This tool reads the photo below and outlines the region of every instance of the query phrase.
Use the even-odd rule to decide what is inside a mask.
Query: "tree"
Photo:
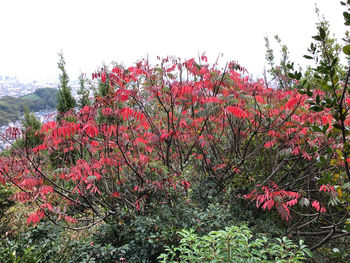
[[[43,136],[39,132],[42,126],[42,124],[38,118],[31,112],[29,111],[28,107],[24,107],[24,115],[23,119],[22,124],[25,130],[24,135],[24,143],[26,147],[28,147],[32,148],[37,146],[41,144],[43,140]]]
[[[268,63],[269,67],[270,68],[266,71],[272,76],[272,80],[270,81],[267,80],[266,72],[264,72],[265,76],[265,81],[266,85],[269,85],[269,82],[272,82],[274,88],[283,89],[289,89],[293,88],[294,84],[294,79],[289,76],[291,69],[294,65],[289,59],[289,54],[288,47],[284,44],[282,42],[279,36],[275,34],[274,38],[280,47],[280,52],[281,58],[277,66],[275,60],[274,52],[270,44],[269,38],[265,36],[265,47],[266,49],[265,54],[265,58]]]
[[[83,73],[81,73],[79,77],[80,88],[77,92],[81,97],[80,96],[79,103],[79,107],[82,108],[85,106],[89,106],[91,105],[91,101],[89,97],[90,91],[89,89],[85,87],[86,79]]]
[[[243,195],[254,185],[250,180],[256,172],[263,173],[261,184],[265,190],[271,187],[271,195],[260,199],[264,207],[269,209],[276,208],[284,220],[291,221],[290,206],[295,206],[302,197],[299,190],[308,191],[299,181],[287,190],[273,184],[275,180],[288,183],[289,175],[296,175],[295,167],[303,168],[315,154],[310,146],[314,139],[307,125],[311,120],[317,124],[321,117],[305,110],[305,97],[298,95],[297,91],[267,89],[262,82],[255,82],[229,66],[222,71],[206,63],[204,55],[198,62],[193,59],[183,62],[168,58],[161,60],[159,66],[152,67],[145,61],[128,68],[117,67],[101,76],[101,82],[105,83],[105,78],[109,78],[109,90],[116,90],[107,97],[97,97],[92,107],[86,106],[75,115],[76,122],[46,123],[41,130],[46,135],[43,144],[33,148],[33,156],[41,154],[40,162],[32,163],[35,158],[22,157],[24,172],[28,165],[34,168],[36,180],[44,179],[35,189],[27,188],[34,194],[24,197],[31,199],[39,196],[41,204],[36,212],[27,220],[34,223],[44,216],[46,209],[57,214],[56,206],[72,204],[82,210],[91,210],[93,223],[96,219],[105,220],[125,207],[136,213],[149,213],[166,199],[170,204],[179,198],[185,198],[190,188],[193,200],[205,205],[216,196],[222,195],[230,187],[241,187]],[[63,158],[55,171],[46,171],[51,167],[49,159],[43,160],[46,151],[51,152],[57,151],[67,156],[74,151],[75,159],[69,161]],[[12,171],[3,169],[1,174],[13,180]],[[98,121],[100,111],[107,121]],[[60,210],[58,217],[69,216]],[[321,146],[325,139],[321,137],[317,143]],[[2,162],[10,166],[11,158]],[[61,181],[59,185],[53,180],[52,176]],[[279,198],[279,202],[271,200],[271,196]],[[108,120],[108,116],[114,116],[113,123]],[[260,168],[259,164],[264,165],[264,172]],[[312,201],[319,198],[313,195]],[[85,217],[81,222],[88,222]],[[16,180],[23,178],[17,175]]]
[[[23,131],[22,137],[17,139],[14,143],[15,146],[27,152],[29,150],[39,145],[43,142],[43,134],[40,133],[40,131],[42,124],[38,118],[31,112],[30,111],[27,105],[23,105],[23,117],[22,121]]]
[[[298,90],[300,94],[309,96],[307,102],[309,110],[319,114],[323,117],[318,125],[311,125],[311,129],[317,134],[327,139],[327,143],[323,146],[325,151],[317,157],[318,167],[328,167],[325,171],[320,173],[315,179],[321,186],[319,191],[328,192],[329,194],[328,199],[325,195],[323,202],[328,212],[323,214],[310,215],[307,220],[302,220],[300,224],[295,224],[290,230],[291,234],[293,232],[315,238],[321,234],[324,238],[312,246],[311,249],[316,249],[331,240],[350,235],[349,228],[347,225],[350,219],[350,214],[347,208],[350,204],[349,189],[350,191],[350,174],[349,157],[350,151],[349,134],[349,129],[350,119],[349,115],[350,105],[350,86],[349,82],[350,68],[342,64],[341,57],[341,47],[331,35],[329,28],[329,24],[324,17],[320,17],[318,8],[315,8],[319,18],[317,25],[317,34],[312,38],[316,41],[310,44],[309,53],[303,57],[314,62],[314,66],[309,68],[304,74],[300,71],[290,72],[289,77],[293,78],[295,82],[295,86]],[[350,25],[350,1],[340,3],[348,9],[343,13],[345,20],[345,25]],[[350,55],[350,48],[348,34],[344,40],[346,44],[343,48],[343,52],[348,56]],[[317,222],[325,230],[321,232],[312,227],[313,222]],[[320,203],[314,202],[311,204],[315,207],[320,207]]]
[[[59,76],[59,87],[58,85],[59,92],[57,98],[57,102],[58,118],[61,118],[64,114],[70,110],[74,109],[75,105],[76,107],[76,102],[74,98],[71,93],[71,90],[68,84],[69,82],[69,78],[66,72],[65,67],[65,62],[62,51],[59,55],[58,53],[59,57],[58,67],[61,72]]]

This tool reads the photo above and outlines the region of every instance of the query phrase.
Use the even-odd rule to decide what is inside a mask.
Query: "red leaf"
[[[141,137],[137,137],[136,140],[137,143],[141,143],[146,145],[147,143],[147,141]]]
[[[247,112],[238,107],[234,106],[229,106],[226,108],[226,112],[228,112],[235,116],[235,117],[244,119],[248,117],[249,116]]]
[[[274,206],[274,202],[271,198],[270,200],[266,201],[262,207],[265,211],[267,207],[268,210],[272,210],[270,209]]]
[[[190,188],[191,185],[189,181],[185,180],[184,181],[183,179],[182,184],[184,188],[185,189],[186,189]]]
[[[278,203],[276,208],[280,215],[282,219],[286,221],[290,220],[291,216],[290,215],[290,211],[288,207],[284,204],[282,204]]]
[[[285,108],[290,110],[291,109],[293,108],[298,101],[299,100],[299,96],[295,96],[297,97],[293,97],[285,104]]]
[[[77,223],[77,220],[74,218],[67,215],[65,215],[65,218],[64,216],[66,222],[69,223]]]
[[[273,141],[269,141],[264,144],[264,147],[267,148],[267,149],[272,147],[276,142],[276,140],[271,140]]]
[[[34,225],[39,222],[42,218],[44,218],[45,215],[43,211],[39,209],[40,210],[38,210],[30,215],[27,220],[27,224],[30,225],[32,223]]]
[[[101,82],[104,83],[106,82],[106,73],[104,72],[102,72],[101,77]]]
[[[350,98],[348,97],[345,102],[349,105],[347,106],[350,106]]]
[[[312,203],[312,207],[317,211],[322,213],[326,212],[326,210],[323,205],[322,207],[319,202],[320,201],[314,200]]]
[[[118,192],[115,192],[110,196],[113,197],[118,198],[122,195]]]
[[[290,207],[295,205],[295,203],[296,205],[298,200],[296,198],[294,199],[293,199],[285,203],[286,205]]]
[[[328,192],[336,192],[333,186],[327,185],[322,185],[319,190],[319,191]]]

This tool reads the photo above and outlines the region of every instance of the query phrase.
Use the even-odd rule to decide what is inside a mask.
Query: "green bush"
[[[182,237],[179,233],[182,229],[193,229],[197,235],[202,236],[207,234],[212,231],[216,231],[232,225],[239,225],[243,222],[250,222],[252,233],[262,233],[268,237],[281,236],[282,232],[265,214],[254,218],[252,214],[248,209],[244,209],[239,204],[238,200],[232,199],[232,203],[228,205],[221,203],[213,203],[208,205],[208,207],[201,207],[194,203],[187,203],[183,200],[174,202],[172,206],[164,204],[148,213],[133,214],[124,209],[117,215],[111,219],[111,223],[105,224],[101,226],[94,236],[94,242],[101,244],[111,244],[116,247],[119,255],[131,262],[157,262],[157,258],[160,254],[165,253],[165,247],[175,247],[179,245]]]
[[[0,241],[0,262],[11,263],[21,262],[26,263],[38,262],[53,263],[97,262],[106,263],[113,262],[119,257],[116,253],[116,248],[109,244],[100,244],[93,241],[90,236],[81,238],[72,237],[75,236],[50,222],[43,222],[34,227],[32,227],[21,233],[14,239],[7,238]]]
[[[34,227],[28,227],[22,228],[23,232],[14,231],[18,236],[12,235],[0,242],[0,262],[114,262],[122,258],[126,258],[128,262],[158,262],[157,258],[163,253],[167,253],[166,249],[182,246],[181,239],[184,238],[182,229],[193,229],[191,233],[198,237],[207,235],[212,231],[216,231],[234,225],[239,225],[243,222],[249,222],[250,230],[253,236],[262,235],[268,240],[276,236],[281,236],[279,229],[267,215],[263,213],[255,215],[247,209],[243,209],[239,199],[232,198],[230,203],[214,202],[205,207],[194,203],[186,203],[184,199],[179,198],[170,205],[164,203],[150,204],[149,210],[137,213],[124,208],[107,223],[81,232],[68,231],[50,222],[43,222]],[[282,240],[283,244],[290,248],[289,244]],[[282,252],[295,250],[285,248]],[[274,250],[278,252],[279,248],[277,244]],[[249,242],[255,240],[249,238]],[[269,245],[266,250],[271,249]]]
[[[9,230],[7,229],[8,223],[11,219],[9,218],[5,218],[5,213],[7,209],[13,205],[14,205],[14,201],[13,201],[9,199],[12,194],[14,193],[13,188],[6,185],[2,185],[0,182],[0,237],[1,237]]]
[[[115,224],[106,224],[101,227],[94,237],[97,243],[109,243],[116,247],[119,255],[125,258],[130,262],[156,262],[157,257],[164,252],[164,245],[172,246],[179,244],[181,237],[178,233],[181,229],[188,228],[194,228],[200,234],[205,234],[237,222],[238,209],[235,213],[231,207],[216,204],[212,204],[205,208],[200,208],[193,204],[188,204],[178,201],[171,207],[165,204],[148,214],[132,214],[124,210],[119,216],[111,221],[119,223]]]
[[[311,252],[307,249],[302,240],[296,245],[285,237],[281,239],[277,238],[270,240],[265,236],[254,238],[249,228],[244,226],[232,226],[219,231],[213,231],[208,234],[201,237],[195,233],[193,229],[189,230],[183,230],[179,233],[182,237],[179,247],[167,247],[166,252],[157,258],[163,263],[184,262],[232,262],[237,263],[242,262],[246,263],[251,262],[291,262],[296,263],[306,261],[306,254],[311,255]]]

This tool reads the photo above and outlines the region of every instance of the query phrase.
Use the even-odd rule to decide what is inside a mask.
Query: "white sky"
[[[151,59],[161,56],[172,55],[183,58],[198,57],[198,53],[205,52],[212,63],[220,53],[224,53],[223,61],[236,60],[251,73],[257,75],[262,73],[265,62],[264,36],[269,36],[272,42],[273,35],[278,34],[290,49],[291,58],[300,64],[304,62],[303,56],[316,32],[315,23],[317,19],[314,11],[316,2],[322,12],[331,23],[331,30],[341,39],[345,30],[342,13],[344,9],[337,0],[214,0],[210,1],[202,0],[126,0],[122,1],[114,0],[83,1],[77,0],[0,0],[0,75],[17,76],[34,79],[57,79],[58,74],[57,65],[58,58],[57,54],[62,48],[67,64],[67,69],[71,79],[76,79],[80,71],[89,75],[104,62],[108,64],[112,61],[122,62],[127,66],[148,54]]]

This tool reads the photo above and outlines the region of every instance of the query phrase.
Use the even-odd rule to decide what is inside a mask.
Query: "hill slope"
[[[5,96],[0,99],[0,126],[6,125],[10,122],[19,119],[23,111],[24,104],[28,106],[30,110],[36,112],[44,109],[55,108],[57,104],[57,96],[58,90],[53,88],[40,88],[33,93],[17,98],[9,96]]]

